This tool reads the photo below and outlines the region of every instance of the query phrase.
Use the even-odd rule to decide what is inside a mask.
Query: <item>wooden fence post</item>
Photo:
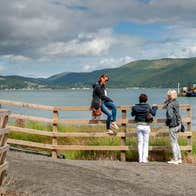
[[[8,128],[7,130],[8,115],[11,113],[7,111],[2,111],[0,110],[1,117],[0,120],[1,120],[0,125],[0,148],[1,146],[0,151],[0,186],[2,185],[4,178],[6,175],[7,166],[6,157],[7,152],[9,148],[7,144]]]
[[[126,119],[126,110],[123,109],[122,112],[122,123],[121,124],[122,130],[125,134],[124,137],[121,137],[121,145],[124,146],[126,145],[126,130],[127,126]],[[126,151],[121,151],[121,161],[126,161]]]
[[[58,112],[59,111],[55,110],[53,112],[53,130],[52,128],[53,133],[57,133],[58,131],[58,125],[57,121],[59,118]],[[53,146],[57,146],[58,144],[57,137],[53,135],[52,140],[52,144]],[[58,150],[54,149],[52,151],[52,158],[57,158],[57,154],[58,156],[57,152],[57,151]]]
[[[191,109],[190,105],[187,109],[187,117],[191,119],[192,119]],[[190,119],[190,122],[187,122],[187,131],[192,131],[192,124]],[[192,136],[187,136],[187,141],[188,145],[192,146]],[[188,151],[188,154],[191,155],[192,153],[192,151]]]

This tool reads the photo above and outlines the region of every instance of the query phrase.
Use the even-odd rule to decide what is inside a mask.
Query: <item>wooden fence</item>
[[[7,166],[6,157],[7,152],[9,148],[9,146],[7,144],[7,137],[9,129],[7,128],[8,116],[10,113],[9,111],[0,109],[0,187],[2,184],[3,180],[6,173]]]
[[[121,138],[121,145],[117,146],[98,146],[76,145],[58,145],[58,138],[81,137],[112,137],[102,132],[76,132],[58,132],[58,124],[73,125],[84,125],[101,124],[105,123],[105,120],[94,120],[86,119],[82,120],[76,119],[77,120],[59,119],[59,113],[63,111],[69,112],[72,111],[89,111],[89,107],[85,106],[65,106],[57,107],[25,103],[13,101],[4,100],[0,100],[0,105],[6,105],[45,110],[51,111],[53,115],[52,119],[40,117],[17,114],[12,113],[9,118],[16,119],[21,119],[24,121],[33,121],[38,122],[47,123],[52,125],[52,131],[48,131],[38,130],[8,125],[11,131],[18,132],[41,135],[42,136],[48,136],[52,138],[52,143],[48,144],[12,139],[8,139],[8,144],[15,144],[23,146],[33,147],[51,150],[53,158],[56,158],[58,151],[77,150],[98,150],[117,151],[121,151],[121,160],[126,160],[126,151],[133,150],[137,150],[137,146],[126,146],[126,138],[136,137],[136,133],[134,132],[127,131],[129,127],[135,124],[134,120],[130,119],[130,111],[132,108],[132,106],[117,106],[118,112],[121,112],[121,118],[116,121],[121,126],[120,130],[115,137]],[[180,105],[180,109],[186,111],[186,116],[182,118],[182,122],[187,124],[187,131],[183,133],[180,133],[180,136],[187,138],[187,146],[181,146],[181,151],[188,151],[190,154],[192,150],[192,143],[191,120],[191,109],[190,105],[184,104],[185,105]],[[159,127],[156,131],[152,131],[150,136],[154,137],[158,137],[160,136],[164,137],[168,137],[168,131],[164,126],[165,122],[165,118],[157,118],[152,122]],[[171,148],[167,146],[149,146],[149,151],[156,151],[167,150]],[[163,105],[158,105],[158,110],[164,110]]]

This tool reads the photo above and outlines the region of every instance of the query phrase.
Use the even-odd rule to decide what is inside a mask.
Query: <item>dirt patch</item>
[[[36,155],[32,155],[18,152],[9,152],[7,158],[9,165],[8,176],[4,188],[8,195],[16,196],[17,195],[43,196],[47,195],[64,196],[102,196],[129,195],[138,196],[145,195],[153,196],[157,195],[162,196],[183,196],[187,195],[192,196],[196,196],[196,188],[195,184],[196,180],[196,164],[190,164],[172,165],[162,162],[150,162],[146,164],[141,164],[134,162],[104,161],[75,161],[55,159]]]

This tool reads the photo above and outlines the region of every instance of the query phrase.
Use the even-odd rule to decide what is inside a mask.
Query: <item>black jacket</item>
[[[98,83],[94,84],[93,85],[93,93],[91,107],[92,109],[93,107],[97,109],[102,103],[107,102],[113,102],[112,99],[111,99],[105,95],[105,85],[101,85]]]
[[[147,113],[151,113],[154,117],[156,115],[157,107],[155,106],[151,108],[149,104],[145,103],[139,103],[132,107],[132,110],[131,115],[134,116],[135,116],[135,121],[138,122],[146,122],[146,115]]]

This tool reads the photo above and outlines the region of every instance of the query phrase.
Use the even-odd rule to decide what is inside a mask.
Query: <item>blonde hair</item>
[[[167,95],[171,97],[171,99],[176,99],[177,97],[177,93],[175,89],[169,89],[167,93]]]

